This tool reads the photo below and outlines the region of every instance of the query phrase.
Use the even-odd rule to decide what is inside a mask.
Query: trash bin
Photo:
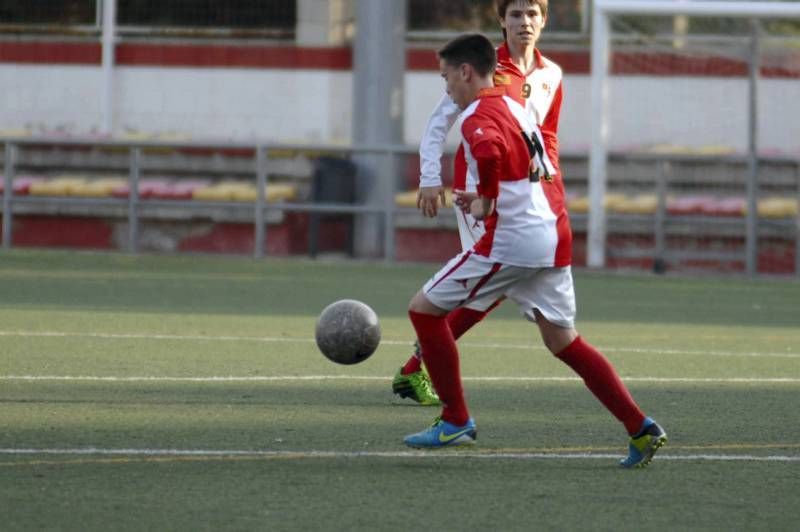
[[[312,178],[311,199],[314,204],[333,203],[354,204],[356,199],[356,165],[350,160],[332,157],[319,157],[316,162]],[[352,257],[354,249],[353,237],[354,227],[354,217],[352,213],[325,213],[311,212],[309,219],[309,255],[314,258],[320,250],[320,231],[322,227],[331,227],[344,226],[345,252]]]

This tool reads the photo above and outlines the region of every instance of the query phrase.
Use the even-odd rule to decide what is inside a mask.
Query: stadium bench
[[[16,177],[13,179],[12,190],[14,195],[28,195],[31,187],[34,183],[40,183],[45,181],[45,178],[41,176],[22,175]],[[5,183],[4,176],[0,175],[0,194],[4,193],[5,187]]]

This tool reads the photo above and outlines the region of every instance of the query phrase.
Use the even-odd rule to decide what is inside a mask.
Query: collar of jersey
[[[511,60],[507,42],[504,42],[501,46],[497,48],[497,56],[498,64],[502,66],[505,69],[512,69],[521,75],[524,75],[515,64]],[[534,48],[535,62],[535,68],[541,68],[545,67],[543,58],[538,48]]]
[[[487,88],[480,89],[480,90],[477,96],[478,98],[491,97],[496,97],[505,95],[505,89],[502,87],[491,87]]]

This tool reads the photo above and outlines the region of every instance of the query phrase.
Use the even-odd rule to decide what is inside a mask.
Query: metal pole
[[[669,161],[657,161],[657,168],[656,183],[657,205],[654,222],[655,224],[655,252],[653,268],[654,273],[665,273],[667,265],[666,258],[666,238],[665,236],[667,192],[668,188],[667,183],[667,177],[669,165]]]
[[[128,249],[130,253],[135,254],[138,252],[138,226],[139,222],[138,217],[138,208],[139,198],[138,187],[140,175],[141,155],[141,148],[137,147],[131,147],[130,152],[129,184],[128,207],[128,220],[129,236]]]
[[[591,9],[590,5],[589,0],[581,0],[581,12],[580,31],[581,35],[585,36],[589,34],[590,29],[589,24],[590,11]]]
[[[102,2],[97,0],[95,3],[95,19],[94,23],[96,31],[102,32],[103,15]]]
[[[746,256],[746,271],[749,276],[757,275],[758,261],[758,167],[757,128],[758,110],[758,82],[760,63],[760,28],[759,21],[751,18],[751,38],[748,86],[749,97],[748,102],[748,171],[746,187],[747,197],[747,209],[745,242]]]
[[[114,100],[113,81],[114,77],[115,59],[116,14],[117,0],[103,0],[102,48],[102,107],[101,111],[102,117],[101,132],[108,135],[113,134],[114,128],[113,118]]]
[[[796,216],[795,235],[795,272],[797,277],[800,278],[800,208]],[[798,203],[798,207],[800,207],[800,163],[796,163],[797,198]]]
[[[591,55],[591,90],[592,124],[588,190],[589,194],[589,212],[587,234],[587,265],[591,267],[603,267],[605,263],[606,219],[603,203],[606,191],[607,170],[608,116],[608,83],[607,78],[609,66],[609,20],[601,8],[596,3],[593,15],[593,25]]]
[[[4,249],[10,249],[12,245],[12,237],[13,233],[12,228],[13,221],[12,210],[13,182],[13,177],[15,169],[16,146],[9,142],[5,143],[4,164],[4,183],[2,227],[2,245]]]
[[[355,144],[371,142],[389,144],[402,142],[403,137],[405,52],[406,48],[406,0],[360,0],[355,3],[356,31],[353,47],[353,96],[352,139]],[[394,185],[388,181],[396,177],[386,172],[382,153],[355,154],[353,160],[358,168],[356,179],[357,193],[356,202],[374,206],[382,206],[388,190],[394,190]],[[357,215],[355,219],[353,249],[357,257],[378,257],[384,252],[382,239],[384,235],[372,215]]]
[[[254,220],[255,227],[254,232],[255,237],[254,256],[257,259],[263,258],[264,254],[266,230],[265,225],[264,215],[267,179],[266,181],[267,172],[266,149],[261,146],[256,146],[256,184],[257,190]]]
[[[389,179],[389,185],[386,189],[384,200],[384,260],[389,263],[394,262],[395,250],[394,217],[396,188],[395,169],[397,158],[397,154],[393,152],[387,152],[386,156],[388,160],[385,165],[388,170],[387,179]]]

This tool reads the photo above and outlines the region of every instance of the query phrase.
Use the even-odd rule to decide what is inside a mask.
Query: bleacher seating
[[[46,178],[42,176],[28,175],[22,175],[14,177],[12,190],[14,195],[28,195],[33,184],[40,183],[46,180]],[[4,193],[5,182],[1,174],[0,177],[0,194]]]
[[[72,197],[95,198],[128,198],[130,190],[127,177],[117,176],[95,177],[77,174],[64,174],[50,177],[31,175],[16,176],[13,181],[13,194],[21,196]],[[208,179],[188,179],[144,178],[139,181],[139,198],[143,200],[152,199],[255,202],[258,190],[254,184],[243,181],[224,181],[215,183]],[[270,203],[292,201],[298,198],[298,185],[291,183],[271,183],[266,186],[265,200]],[[0,195],[4,190],[4,180],[0,174]]]
[[[719,197],[702,195],[670,196],[666,198],[666,214],[673,216],[700,215],[712,217],[744,217],[747,213],[746,199],[742,197]],[[604,199],[604,206],[608,212],[618,214],[630,214],[651,215],[656,213],[658,206],[658,197],[654,194],[639,194],[629,195],[617,193],[608,193]],[[798,216],[798,198],[766,197],[758,201],[758,217],[774,219],[792,218]],[[589,197],[583,195],[579,196],[567,194],[567,210],[573,214],[586,214],[589,210]],[[402,208],[416,208],[417,190],[412,190],[395,194],[395,206]],[[447,203],[451,204],[450,194],[447,190]]]

